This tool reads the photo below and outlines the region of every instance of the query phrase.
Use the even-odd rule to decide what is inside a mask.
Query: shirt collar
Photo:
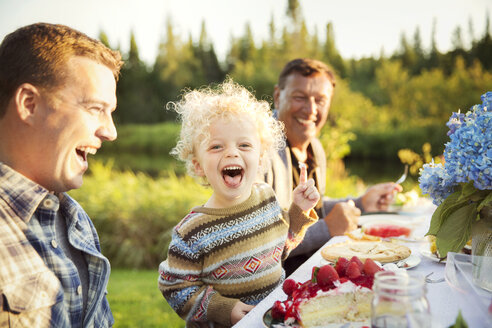
[[[11,168],[5,164],[0,162],[0,198],[4,200],[19,217],[19,218],[28,223],[35,211],[43,200],[49,195],[49,191]]]

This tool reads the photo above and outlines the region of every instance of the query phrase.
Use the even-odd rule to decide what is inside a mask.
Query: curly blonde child
[[[270,155],[285,146],[283,124],[273,117],[268,102],[257,100],[250,91],[229,79],[215,87],[206,87],[184,93],[180,101],[175,103],[169,103],[166,108],[176,111],[179,115],[182,124],[179,141],[170,153],[185,163],[187,171],[191,176],[196,176],[192,161],[195,157],[196,146],[200,143],[207,142],[209,137],[208,132],[210,125],[218,119],[237,120],[248,118],[256,124],[261,146],[261,161],[262,169],[266,168]]]

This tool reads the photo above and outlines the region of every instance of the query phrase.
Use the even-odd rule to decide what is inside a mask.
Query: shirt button
[[[56,240],[54,238],[51,242],[51,244],[53,248],[57,248],[58,246],[58,244]]]
[[[80,284],[77,288],[77,294],[80,295],[82,294],[82,287]]]
[[[52,208],[54,204],[53,200],[49,199],[45,199],[43,202],[43,206],[47,208]]]

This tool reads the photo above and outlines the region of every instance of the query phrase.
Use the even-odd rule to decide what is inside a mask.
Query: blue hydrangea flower
[[[454,188],[457,184],[451,175],[448,174],[445,168],[441,163],[435,165],[433,162],[428,164],[424,164],[420,171],[420,175],[419,180],[420,187],[423,193],[428,195],[432,198],[434,205],[440,205],[450,194],[454,192]]]
[[[490,91],[481,96],[481,99],[484,107],[486,107],[486,111],[491,112],[492,110],[492,92]]]
[[[451,194],[459,183],[466,183],[472,180],[475,187],[480,190],[492,190],[492,92],[488,92],[481,96],[482,104],[474,105],[465,115],[459,112],[452,114],[447,124],[450,130],[448,134],[450,141],[446,143],[444,152],[445,166],[426,163],[420,172],[419,184],[424,194],[428,194],[432,197],[434,204],[439,205],[445,198]]]
[[[459,110],[457,113],[453,112],[449,120],[446,124],[449,128],[450,129],[447,134],[449,136],[455,132],[461,125],[464,122],[465,114],[462,113],[461,114]]]

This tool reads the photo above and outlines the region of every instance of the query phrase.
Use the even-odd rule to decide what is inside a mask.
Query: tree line
[[[451,37],[453,48],[447,52],[439,52],[435,39],[437,20],[434,20],[431,36],[431,43],[427,48],[422,44],[421,31],[417,28],[411,37],[401,33],[400,48],[387,56],[382,49],[380,56],[357,59],[347,59],[342,57],[336,47],[333,24],[329,22],[325,25],[324,40],[317,33],[308,31],[299,1],[289,0],[286,13],[288,24],[280,27],[272,17],[269,24],[269,37],[256,43],[250,25],[246,24],[243,35],[232,38],[227,56],[223,61],[219,61],[203,21],[198,41],[190,36],[184,38],[175,31],[172,20],[168,19],[155,61],[150,67],[140,59],[136,37],[131,32],[129,52],[124,53],[125,62],[118,85],[118,109],[115,113],[115,119],[118,124],[137,123],[152,123],[175,120],[174,113],[165,110],[165,103],[178,99],[183,89],[196,88],[213,83],[220,83],[228,74],[237,82],[250,88],[259,98],[271,101],[271,96],[280,71],[285,63],[294,58],[307,57],[317,58],[327,63],[334,69],[338,78],[335,96],[331,111],[329,128],[335,128],[343,132],[351,131],[358,136],[386,133],[389,137],[396,131],[407,131],[415,133],[415,127],[426,132],[423,137],[429,137],[435,127],[444,125],[451,112],[459,110],[465,111],[472,105],[480,102],[480,95],[492,89],[492,44],[489,15],[485,15],[485,30],[476,38],[471,19],[468,27],[471,41],[468,47],[464,45],[462,28],[458,26]],[[100,40],[109,46],[107,35],[101,31]],[[442,143],[442,130],[441,134],[435,144]],[[402,138],[411,138],[403,132]]]

